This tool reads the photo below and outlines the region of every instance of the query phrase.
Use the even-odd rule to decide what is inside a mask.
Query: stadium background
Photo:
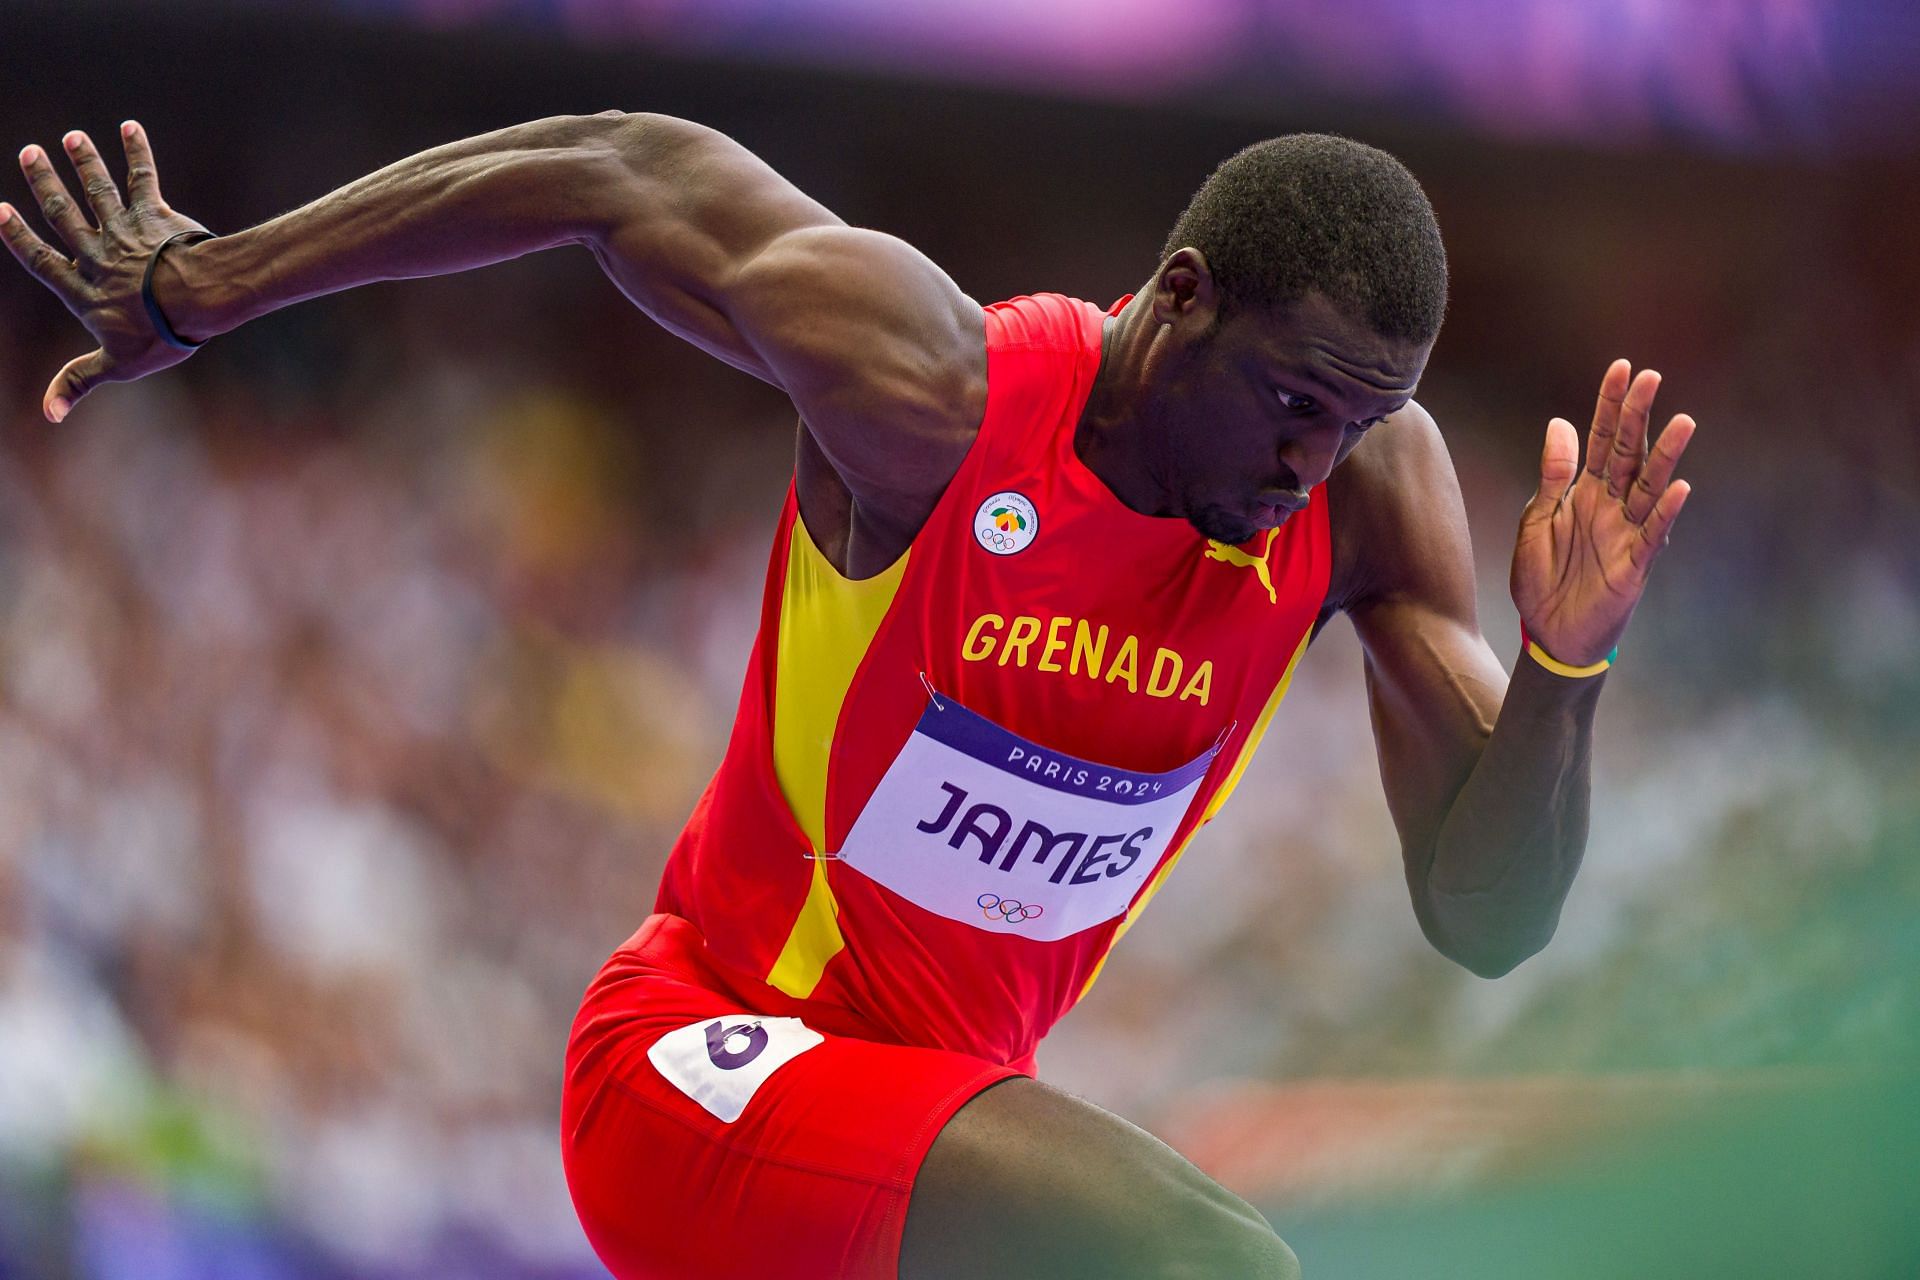
[[[1375,770],[1354,642],[1340,622],[1315,646],[1246,786],[1041,1054],[1042,1075],[1149,1126],[1266,1209],[1315,1276],[1914,1276],[1920,1269],[1920,509],[1920,48],[1911,6],[1758,0],[1523,3],[968,0],[931,8],[852,0],[448,0],[106,5],[10,0],[0,11],[0,140],[14,148],[84,126],[108,149],[119,119],[147,123],[170,201],[220,231],[239,230],[414,150],[525,118],[616,107],[683,114],[727,130],[849,220],[905,235],[982,301],[1051,288],[1107,302],[1144,281],[1173,216],[1214,162],[1254,138],[1301,128],[1342,130],[1399,153],[1428,185],[1450,245],[1454,300],[1421,395],[1446,430],[1473,520],[1485,630],[1506,659],[1518,648],[1505,564],[1548,416],[1584,417],[1608,358],[1662,369],[1661,418],[1684,407],[1703,427],[1682,471],[1697,486],[1603,699],[1588,862],[1550,949],[1494,984],[1431,955],[1411,918]],[[39,419],[40,389],[84,337],[11,263],[0,283],[0,1277],[591,1277],[599,1272],[567,1207],[555,1136],[561,1045],[583,983],[648,909],[665,851],[724,744],[792,443],[782,398],[655,330],[574,250],[457,277],[373,287],[260,320],[157,379],[98,392],[60,429]],[[14,169],[0,195],[32,206]]]

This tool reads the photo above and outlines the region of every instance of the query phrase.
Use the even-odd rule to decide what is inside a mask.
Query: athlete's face
[[[1178,362],[1167,412],[1170,481],[1188,521],[1206,537],[1235,545],[1279,524],[1308,503],[1308,491],[1324,482],[1374,425],[1409,402],[1432,345],[1382,337],[1316,292],[1280,312],[1240,311],[1200,334]]]

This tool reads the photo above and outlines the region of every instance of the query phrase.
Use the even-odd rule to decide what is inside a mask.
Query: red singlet
[[[1031,1066],[1037,1042],[1091,985],[1107,953],[1230,793],[1282,697],[1326,595],[1331,553],[1324,490],[1287,523],[1236,548],[1208,542],[1182,520],[1142,516],[1123,505],[1075,455],[1072,438],[1100,362],[1103,313],[1090,303],[1044,294],[987,308],[988,404],[977,439],[922,530],[899,561],[869,580],[844,580],[813,545],[790,487],[774,543],[760,627],[727,755],[669,859],[654,918],[591,988],[569,1052],[566,1139],[570,1179],[589,1234],[618,1274],[678,1273],[647,1241],[660,1232],[723,1239],[751,1213],[758,1233],[800,1215],[792,1188],[755,1197],[755,1169],[811,1167],[863,1190],[837,1215],[808,1200],[804,1222],[828,1240],[811,1259],[786,1252],[787,1275],[892,1274],[910,1180],[939,1126],[978,1089]],[[724,1167],[668,1144],[702,1185],[661,1201],[672,1173],[650,1165],[629,1122],[619,1143],[590,1132],[611,1097],[638,1103],[676,1137],[731,1154]],[[848,1162],[843,1125],[876,1091],[886,1095]],[[607,1179],[623,1179],[633,1203],[612,1208]]]

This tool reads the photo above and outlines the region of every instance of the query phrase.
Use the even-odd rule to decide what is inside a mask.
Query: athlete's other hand
[[[29,273],[49,288],[95,337],[100,347],[67,363],[53,379],[43,397],[43,412],[49,422],[60,422],[80,398],[103,383],[132,380],[177,363],[191,354],[160,339],[141,300],[141,282],[152,254],[169,236],[184,230],[205,230],[200,224],[173,211],[163,200],[148,139],[138,122],[128,121],[120,127],[128,173],[126,201],[91,140],[83,132],[70,132],[62,139],[94,217],[91,223],[74,202],[44,149],[31,144],[20,153],[21,166],[43,215],[73,255],[67,258],[39,237],[15,208],[0,202],[0,239]]]
[[[1696,427],[1693,418],[1675,414],[1649,450],[1648,441],[1652,403],[1660,381],[1659,373],[1645,369],[1633,378],[1628,360],[1613,361],[1604,375],[1588,439],[1585,466],[1579,464],[1577,434],[1571,422],[1557,417],[1549,423],[1541,461],[1541,487],[1523,512],[1509,580],[1514,601],[1530,637],[1560,662],[1583,667],[1603,660],[1618,643],[1671,528],[1690,492],[1689,483],[1671,476]]]

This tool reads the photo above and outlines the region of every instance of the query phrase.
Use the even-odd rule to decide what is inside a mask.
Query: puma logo
[[[1277,593],[1271,578],[1267,557],[1274,539],[1280,531],[1279,526],[1267,531],[1266,539],[1258,556],[1252,555],[1237,548],[1208,538],[1208,548],[1204,554],[1207,558],[1238,567],[1252,568],[1267,592],[1271,603],[1277,603]]]

